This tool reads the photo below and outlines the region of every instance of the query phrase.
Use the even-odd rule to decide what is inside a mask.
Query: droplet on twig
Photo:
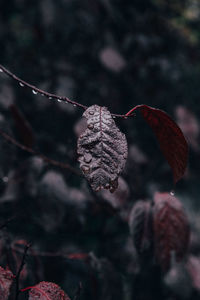
[[[173,189],[170,193],[171,196],[175,196],[175,191]]]

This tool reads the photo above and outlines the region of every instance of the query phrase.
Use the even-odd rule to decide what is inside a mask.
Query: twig
[[[18,300],[18,297],[20,292],[19,287],[19,283],[20,275],[23,269],[25,262],[28,250],[30,248],[31,244],[27,244],[25,247],[23,255],[20,266],[19,267],[18,271],[15,278],[15,292],[16,290],[15,296],[15,300]]]
[[[59,96],[55,94],[50,93],[42,90],[38,88],[33,85],[32,85],[21,79],[7,69],[3,66],[0,63],[0,72],[3,72],[13,79],[17,81],[20,85],[22,87],[26,86],[27,87],[31,89],[34,94],[38,94],[39,93],[40,95],[45,96],[50,99],[55,99],[59,101],[67,102],[75,106],[77,106],[84,109],[84,110],[87,109],[87,106],[85,106],[75,101],[71,100],[68,98],[63,96]]]
[[[26,87],[32,90],[33,94],[35,94],[35,95],[39,93],[39,94],[48,98],[49,99],[54,99],[60,102],[66,102],[78,107],[79,107],[85,110],[89,107],[82,104],[72,100],[64,96],[61,96],[47,92],[38,88],[31,84],[23,80],[18,77],[13,73],[0,64],[0,72],[2,72],[6,74],[13,79],[18,82],[21,87]],[[117,118],[123,118],[125,119],[134,115],[132,114],[117,114],[111,113],[112,117]]]
[[[82,288],[82,284],[83,283],[79,282],[79,285],[75,293],[75,295],[73,299],[74,300],[78,300],[80,297]]]
[[[0,128],[0,135],[2,135],[6,140],[23,150],[35,155],[39,157],[44,161],[49,164],[66,169],[70,170],[70,171],[79,176],[81,176],[81,174],[74,168],[68,164],[64,163],[51,159],[39,152],[33,149],[22,144],[17,141],[12,137],[10,136],[2,130]]]

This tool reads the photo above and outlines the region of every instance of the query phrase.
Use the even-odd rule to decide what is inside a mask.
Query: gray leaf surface
[[[78,140],[78,159],[80,163],[80,167],[84,175],[89,182],[94,191],[98,191],[101,189],[108,189],[112,192],[114,192],[118,185],[118,177],[124,168],[128,152],[126,138],[124,134],[120,132],[113,119],[110,113],[106,107],[101,107],[97,105],[93,105],[86,110],[83,115],[87,120],[87,128],[80,136]]]

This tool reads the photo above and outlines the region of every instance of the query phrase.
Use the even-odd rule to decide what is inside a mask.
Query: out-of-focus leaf
[[[83,173],[91,185],[91,186],[95,192],[103,188],[108,189],[112,192],[114,192],[118,185],[118,177],[124,167],[127,156],[127,143],[125,135],[120,132],[115,123],[109,111],[105,107],[101,107],[97,105],[93,105],[86,110],[83,115],[87,120],[87,128],[84,133],[82,133],[78,140],[78,151],[80,166]]]
[[[65,293],[58,285],[54,283],[48,282],[43,281],[36,285],[30,288],[29,296],[29,300],[70,300],[70,299]]]
[[[159,264],[164,271],[168,270],[170,266],[172,261],[182,261],[187,253],[189,243],[190,231],[188,221],[182,206],[179,200],[173,196],[167,193],[160,193],[156,192],[154,198],[153,222],[154,234],[154,238],[155,256]]]
[[[200,261],[199,257],[191,256],[190,256],[187,263],[187,269],[192,279],[194,289],[195,288],[200,294]]]
[[[119,72],[125,68],[126,66],[126,62],[125,60],[120,53],[115,50],[115,49],[111,47],[107,47],[103,49],[102,49],[99,56],[101,61],[103,65],[109,69],[114,72]]]
[[[0,269],[0,300],[7,300],[9,296],[10,292],[10,288],[12,284],[14,277],[14,276],[10,270],[8,269],[3,269],[1,266]]]
[[[134,244],[136,249],[139,254],[142,254],[150,250],[153,241],[152,230],[152,217],[151,206],[150,202],[146,202],[141,200],[142,201],[139,201],[134,205],[129,218],[129,225]]]
[[[178,106],[175,111],[177,122],[184,134],[189,144],[195,151],[199,150],[199,143],[198,139],[200,130],[199,125],[199,123],[197,119],[193,113],[189,111],[186,107],[182,106]]]

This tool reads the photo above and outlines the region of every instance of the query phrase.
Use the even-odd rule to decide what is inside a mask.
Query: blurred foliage
[[[193,250],[198,257],[200,253],[199,201],[200,139],[199,140],[200,88],[199,82],[200,74],[200,2],[196,0],[87,0],[83,1],[77,0],[0,0],[0,62],[21,78],[47,91],[51,91],[68,97],[88,106],[95,104],[106,106],[112,113],[125,113],[135,105],[144,103],[164,110],[177,120],[188,138],[191,150],[188,171],[176,189],[187,210],[193,232]],[[14,242],[23,239],[33,242],[33,250],[41,255],[31,255],[27,263],[28,277],[24,275],[23,285],[33,285],[39,280],[48,280],[58,283],[72,297],[80,280],[84,284],[81,299],[135,299],[139,300],[164,299],[198,299],[200,293],[194,288],[184,295],[175,295],[164,283],[158,267],[147,266],[141,270],[129,233],[127,221],[133,203],[139,199],[151,198],[155,191],[169,191],[173,188],[171,172],[160,152],[155,138],[141,117],[137,115],[134,119],[116,121],[127,137],[129,145],[129,157],[121,184],[122,193],[112,196],[104,193],[93,195],[84,179],[73,174],[69,171],[53,167],[9,144],[1,136],[0,177],[0,219],[4,222],[7,218],[16,217],[2,232],[1,246],[2,256],[0,264],[6,266],[8,257],[6,254]],[[22,142],[11,113],[10,107],[13,103],[21,112],[32,128],[35,141],[34,147],[49,157],[69,163],[77,169],[76,154],[76,128],[82,112],[68,104],[56,103],[22,88],[2,74],[0,80],[0,127],[18,140]],[[62,255],[72,253],[91,253],[87,262],[68,259]],[[13,261],[13,251],[10,250],[10,265],[15,273],[16,265]],[[59,252],[58,256],[44,255]],[[21,255],[16,252],[17,261]]]

